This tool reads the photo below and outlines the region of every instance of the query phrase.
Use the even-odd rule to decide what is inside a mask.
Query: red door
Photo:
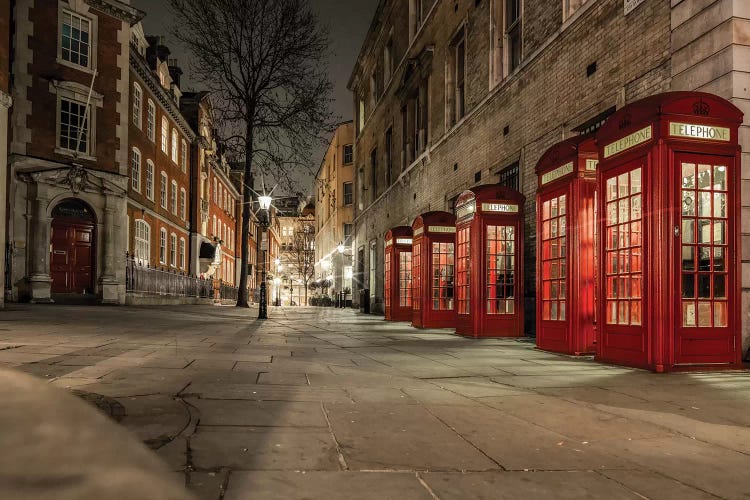
[[[675,259],[680,289],[676,296],[677,325],[675,343],[675,364],[732,363],[735,358],[733,312],[737,298],[732,296],[736,289],[735,276],[731,271],[735,248],[733,199],[735,173],[733,158],[695,154],[683,154],[676,157],[678,186],[679,220],[675,233],[679,235],[675,246],[680,258]]]
[[[50,261],[51,265],[52,293],[93,293],[93,224],[66,221],[55,219],[52,224],[51,253]]]

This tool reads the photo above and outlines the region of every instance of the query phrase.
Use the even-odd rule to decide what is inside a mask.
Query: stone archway
[[[92,208],[79,199],[67,198],[57,204],[52,211],[50,264],[51,292],[55,294],[71,294],[88,295],[94,292],[96,252],[96,219]]]

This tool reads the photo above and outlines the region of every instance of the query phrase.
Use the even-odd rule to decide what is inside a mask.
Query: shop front
[[[578,136],[558,143],[544,153],[537,164],[538,188],[537,201],[536,344],[540,349],[576,355],[595,353],[596,255],[595,225],[596,217],[596,175],[598,152],[593,137]]]
[[[710,94],[694,92],[672,92],[650,97],[628,105],[612,115],[599,131],[596,138],[599,151],[598,210],[600,298],[597,304],[598,329],[597,360],[618,364],[647,368],[658,372],[696,368],[734,368],[740,366],[741,346],[739,259],[740,150],[738,144],[738,129],[742,119],[742,112],[727,101]]]
[[[413,292],[412,303],[413,307],[412,325],[419,328],[454,328],[456,323],[456,315],[454,293],[454,251],[456,227],[454,215],[447,212],[433,211],[418,216],[412,224],[413,237],[412,250],[412,286]]]
[[[388,231],[385,236],[385,251],[384,255],[385,283],[384,293],[385,313],[385,319],[392,321],[412,321],[412,228],[408,226],[398,226]]]
[[[457,317],[456,330],[458,334],[474,337],[516,337],[524,335],[523,272],[523,205],[526,199],[521,193],[502,185],[484,185],[464,191],[456,201],[456,255]]]

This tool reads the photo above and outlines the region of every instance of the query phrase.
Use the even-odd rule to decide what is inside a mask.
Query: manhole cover
[[[126,415],[126,412],[124,406],[113,398],[99,394],[78,390],[72,390],[71,392],[85,401],[97,407],[101,411],[119,423]]]

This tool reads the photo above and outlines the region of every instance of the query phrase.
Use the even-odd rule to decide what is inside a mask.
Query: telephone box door
[[[675,249],[677,253],[675,274],[680,289],[676,295],[675,364],[710,363],[714,357],[716,363],[730,363],[734,360],[735,338],[730,313],[730,300],[737,300],[733,295],[736,289],[735,274],[730,272],[735,242],[733,199],[735,176],[734,158],[701,154],[684,154],[675,155],[676,191],[680,205],[678,217],[679,223],[675,229]]]

